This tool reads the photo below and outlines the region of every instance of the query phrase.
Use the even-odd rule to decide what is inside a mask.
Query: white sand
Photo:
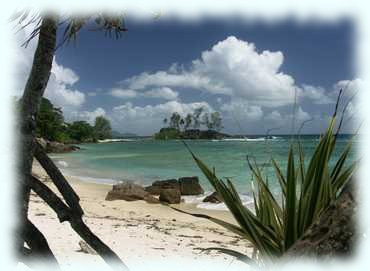
[[[149,204],[143,201],[128,202],[123,200],[111,201],[105,201],[104,199],[111,186],[107,185],[94,184],[81,181],[75,178],[66,177],[81,199],[81,205],[85,213],[84,220],[91,230],[116,252],[125,262],[135,262],[145,259],[173,258],[206,260],[211,259],[223,260],[228,262],[233,261],[231,257],[215,252],[201,252],[198,248],[219,247],[233,249],[245,253],[251,254],[251,247],[249,243],[223,228],[207,220],[180,213],[160,204]],[[102,262],[99,256],[79,252],[80,248],[78,243],[81,239],[72,229],[67,221],[61,224],[53,211],[36,195],[32,193],[30,205],[30,219],[45,235],[59,262],[63,265],[69,265],[80,260],[90,260],[98,263]],[[180,204],[175,206],[190,212],[203,213],[235,223],[229,212],[197,209],[191,204]],[[39,165],[35,163],[33,172],[53,188],[52,184]]]

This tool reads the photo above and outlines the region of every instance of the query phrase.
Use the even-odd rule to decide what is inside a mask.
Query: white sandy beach
[[[123,200],[111,201],[105,201],[106,194],[111,189],[111,185],[106,185],[89,183],[67,176],[68,180],[81,199],[81,205],[85,213],[85,221],[92,231],[105,242],[126,262],[135,262],[145,259],[160,259],[173,258],[209,260],[207,259],[222,260],[229,262],[233,261],[232,257],[215,252],[201,252],[200,248],[215,247],[227,248],[250,254],[252,250],[249,243],[223,228],[207,220],[180,213],[160,204],[149,204],[143,201],[128,202]],[[90,260],[96,262],[102,261],[98,256],[81,252],[78,244],[81,239],[71,228],[68,222],[61,224],[53,211],[38,197],[32,193],[29,212],[31,221],[44,233],[59,262],[63,265],[68,265],[81,260]],[[203,213],[229,221],[233,222],[231,215],[225,211],[204,210],[196,208],[192,205],[183,203],[175,206],[184,210],[199,213]],[[53,186],[40,166],[36,162],[32,171],[51,187]]]

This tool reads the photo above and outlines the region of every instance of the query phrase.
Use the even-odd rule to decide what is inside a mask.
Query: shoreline
[[[127,181],[142,186],[149,186],[158,179],[154,179],[148,183],[142,180],[138,181],[131,177],[126,178],[123,180],[118,180],[114,178],[107,178],[77,175],[70,171],[62,170],[63,175],[72,182],[83,183],[88,184],[92,184],[108,186],[112,189],[112,186],[121,182]],[[186,206],[192,206],[195,212],[203,210],[228,211],[227,206],[223,202],[219,203],[203,202],[203,199],[212,194],[215,190],[205,190],[204,194],[196,195],[190,195],[186,196],[182,195],[181,197],[182,203]],[[243,194],[239,194],[243,202],[243,204],[249,208],[255,208],[252,206],[253,202],[253,198],[250,197],[250,195]],[[59,161],[55,161],[60,165]]]
[[[143,201],[128,202],[123,200],[105,201],[105,196],[113,185],[89,183],[67,175],[66,178],[81,199],[80,203],[85,213],[84,219],[91,230],[95,233],[123,259],[136,260],[166,258],[201,259],[205,260],[214,259],[233,261],[232,257],[216,252],[200,252],[202,248],[213,247],[221,247],[235,250],[251,255],[252,251],[250,243],[214,223],[202,218],[198,218],[185,214],[177,212],[161,204],[150,204]],[[67,222],[60,224],[54,212],[38,197],[32,192],[29,211],[31,220],[45,235],[58,260],[63,264],[71,264],[77,260],[90,260],[94,262],[102,262],[99,256],[80,252],[79,242],[81,238],[74,233]],[[232,214],[226,211],[202,209],[196,207],[196,204],[186,203],[172,205],[189,212],[206,214],[235,224]],[[40,165],[34,163],[32,172],[56,192],[55,189]]]

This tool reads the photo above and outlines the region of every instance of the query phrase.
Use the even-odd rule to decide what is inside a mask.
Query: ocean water
[[[157,180],[187,176],[198,176],[203,187],[209,194],[212,190],[209,183],[198,168],[194,161],[182,142],[178,140],[160,141],[140,138],[132,141],[92,144],[80,144],[81,150],[69,153],[50,155],[65,175],[77,176],[88,182],[106,183],[112,184],[122,180],[130,180],[143,185],[148,185]],[[231,179],[237,188],[246,204],[251,204],[251,182],[252,178],[246,160],[247,156],[253,158],[260,166],[264,165],[263,174],[268,177],[269,183],[275,193],[280,192],[273,168],[269,162],[270,158],[274,158],[285,172],[289,147],[292,142],[297,142],[290,136],[275,136],[267,140],[261,136],[255,136],[240,140],[236,139],[222,140],[192,140],[187,142],[192,151],[208,166],[215,169],[218,176]],[[320,139],[318,135],[300,136],[307,163]],[[350,136],[343,135],[338,138],[336,148],[333,155],[332,164],[336,161],[340,153],[349,141]],[[202,197],[187,197],[185,201],[199,204],[200,208],[224,209],[223,204],[217,205],[201,204]],[[355,159],[355,147],[348,160],[348,164]]]

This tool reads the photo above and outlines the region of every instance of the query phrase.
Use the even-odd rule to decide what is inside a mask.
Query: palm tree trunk
[[[36,117],[41,101],[43,95],[48,82],[51,71],[56,45],[57,19],[51,16],[45,16],[42,21],[39,32],[39,36],[37,48],[35,52],[31,71],[28,79],[25,88],[21,102],[20,129],[20,143],[18,157],[18,172],[20,181],[18,189],[18,207],[20,211],[19,216],[19,232],[26,232],[29,200],[30,191],[29,180],[32,170],[32,165],[35,146],[34,141],[36,122],[35,124]],[[18,251],[23,251],[24,242],[21,238],[17,240],[17,247]],[[22,236],[20,234],[16,236]]]

